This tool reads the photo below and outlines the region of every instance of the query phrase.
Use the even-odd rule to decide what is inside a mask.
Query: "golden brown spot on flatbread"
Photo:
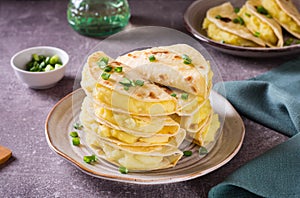
[[[196,92],[197,91],[195,87],[193,86],[190,88],[194,91],[192,92]]]
[[[162,87],[165,92],[169,94],[172,94],[173,92],[173,91],[166,87]]]
[[[129,53],[128,56],[131,57],[133,55]]]
[[[109,64],[112,66],[117,65],[118,66],[122,65],[122,63],[115,61],[114,61]]]
[[[109,85],[111,84],[110,81],[105,80],[103,83]]]
[[[181,59],[181,57],[177,55],[175,55],[174,58],[177,59]]]
[[[153,99],[158,99],[158,98],[155,93],[151,91],[149,94],[149,97]]]
[[[161,80],[167,80],[168,78],[166,74],[160,74],[159,77]]]
[[[135,96],[141,97],[141,98],[146,96],[146,92],[139,92],[135,94],[137,95]]]
[[[190,82],[194,79],[193,78],[192,76],[189,76],[185,78],[185,81]]]
[[[168,54],[170,52],[168,51],[156,51],[151,53],[155,55],[156,54],[160,54],[160,53],[164,54]]]
[[[206,68],[205,67],[201,65],[202,66],[198,66],[202,69]]]
[[[197,129],[198,125],[194,123],[192,124],[190,124],[189,128],[192,129]]]

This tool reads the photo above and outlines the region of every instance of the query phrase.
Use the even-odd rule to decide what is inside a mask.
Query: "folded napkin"
[[[279,145],[243,166],[232,174],[223,182],[212,188],[209,193],[210,198],[228,197],[232,198],[239,197],[279,197],[300,197],[300,101],[300,59],[296,59],[266,73],[257,77],[243,81],[225,82],[225,91],[220,91],[221,84],[216,84],[215,89],[225,96],[225,92],[227,98],[240,113],[251,119],[286,135],[291,137],[288,141]]]

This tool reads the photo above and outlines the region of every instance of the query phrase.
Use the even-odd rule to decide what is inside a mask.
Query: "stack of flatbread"
[[[87,95],[83,102],[80,120],[84,128],[86,143],[100,157],[118,166],[123,166],[132,171],[143,171],[161,169],[175,166],[178,161],[183,155],[181,145],[184,140],[191,141],[202,146],[214,140],[216,131],[219,127],[218,117],[214,114],[208,97],[212,86],[212,73],[209,65],[198,51],[187,45],[180,44],[169,46],[152,48],[128,53],[119,57],[115,60],[102,52],[94,52],[88,59],[83,69],[81,84]]]
[[[284,40],[281,26],[288,32],[296,38],[300,39],[300,14],[296,7],[291,0],[247,0],[241,9],[234,9],[231,3],[227,2],[212,8],[207,11],[205,19],[203,23],[203,29],[207,29],[207,35],[214,40],[224,43],[241,46],[252,47],[284,47]]]

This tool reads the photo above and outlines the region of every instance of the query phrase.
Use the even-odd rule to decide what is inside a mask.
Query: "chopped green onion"
[[[182,95],[181,93],[181,99],[186,100],[188,99],[188,94],[187,93],[183,93]]]
[[[154,55],[151,55],[148,57],[150,62],[154,62],[156,59]]]
[[[122,67],[117,67],[113,69],[115,70],[114,71],[118,73],[121,73],[122,71]]]
[[[240,8],[234,8],[234,12],[237,13],[240,11]]]
[[[218,15],[214,17],[217,19],[221,19],[222,18],[221,15]]]
[[[128,87],[132,85],[132,81],[127,78],[123,78],[119,83],[125,86],[129,86]]]
[[[264,15],[268,15],[269,14],[267,10],[262,6],[261,5],[256,7],[257,12]]]
[[[140,80],[136,80],[135,83],[135,84],[139,86],[143,86],[144,85],[144,81]]]
[[[238,22],[240,25],[244,25],[245,23],[243,19],[243,17],[242,19],[239,15],[237,18],[233,19],[233,22],[237,24]]]
[[[220,43],[224,44],[226,42],[223,40],[221,40]]]
[[[124,90],[128,91],[129,89],[129,87],[128,86],[124,86]]]
[[[285,40],[284,45],[287,46],[291,45],[293,43],[294,39],[292,38],[287,38],[289,39]]]
[[[176,93],[169,94],[173,97],[176,97],[177,96]]]
[[[191,64],[192,62],[191,58],[187,55],[185,54],[183,54],[182,57],[183,61],[184,59],[184,64]]]
[[[95,155],[90,155],[92,156],[84,156],[83,160],[85,160],[83,161],[89,164],[93,163],[91,162],[96,162],[97,159]]]
[[[191,156],[192,155],[192,151],[188,150],[187,151],[183,151],[183,155],[186,156]]]
[[[296,40],[295,44],[300,44],[300,40]]]
[[[72,137],[78,137],[78,133],[76,131],[72,131],[72,133],[71,131],[69,135]]]
[[[80,145],[80,138],[78,137],[73,137],[72,140],[73,145],[76,146]]]
[[[49,61],[49,62],[51,65],[55,65],[55,64],[60,62],[59,57],[58,55],[55,55],[51,57]]]
[[[109,72],[112,71],[112,67],[110,66],[106,66],[104,69],[105,72]]]
[[[107,66],[109,59],[108,57],[102,57],[97,63],[100,68],[103,69]]]
[[[128,173],[128,169],[126,167],[120,166],[119,168],[119,172],[123,174],[127,174]]]
[[[105,72],[104,71],[101,75],[101,78],[104,80],[108,80],[110,78],[110,74]]]
[[[255,32],[254,35],[256,37],[260,37],[260,32]]]
[[[50,71],[54,70],[54,67],[49,64],[45,67],[45,71]]]
[[[83,128],[83,125],[79,124],[80,123],[75,123],[73,126],[75,129],[80,130]]]
[[[36,54],[32,54],[32,57],[35,61],[39,61],[40,60],[38,55]]]
[[[202,146],[199,148],[199,155],[206,155],[208,152],[206,148]]]
[[[244,14],[248,17],[251,17],[251,14],[247,13]]]

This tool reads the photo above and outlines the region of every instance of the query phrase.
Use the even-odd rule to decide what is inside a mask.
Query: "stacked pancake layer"
[[[188,140],[202,146],[214,140],[216,131],[219,127],[218,117],[214,114],[208,97],[212,86],[212,73],[209,65],[198,51],[187,45],[180,44],[171,46],[160,47],[128,53],[114,60],[102,52],[97,52],[91,55],[83,69],[81,84],[87,95],[82,105],[80,120],[83,125],[87,144],[92,149],[102,158],[118,166],[123,166],[130,170],[137,171],[143,171],[161,169],[175,166],[178,161],[183,155],[181,145],[184,140]],[[184,62],[187,56],[191,62]]]

